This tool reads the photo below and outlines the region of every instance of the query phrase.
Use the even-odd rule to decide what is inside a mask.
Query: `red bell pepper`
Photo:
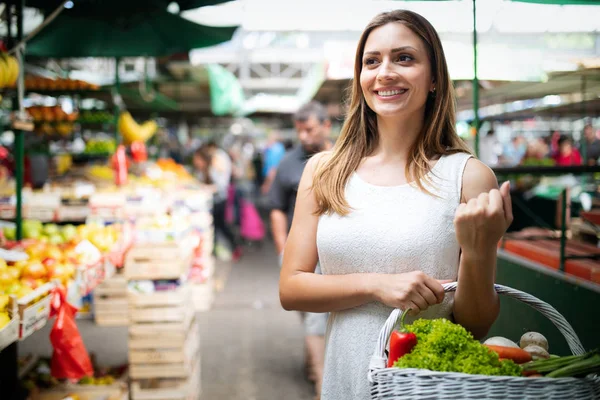
[[[393,367],[393,364],[400,358],[406,354],[410,353],[417,343],[417,338],[415,334],[411,332],[407,332],[404,326],[404,320],[406,313],[403,314],[400,324],[400,331],[396,330],[392,332],[390,339],[390,345],[387,366],[389,368]]]

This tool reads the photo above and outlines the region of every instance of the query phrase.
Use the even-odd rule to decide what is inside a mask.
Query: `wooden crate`
[[[7,307],[8,313],[11,319],[9,323],[0,329],[0,350],[5,348],[19,339],[19,332],[20,320],[18,312],[17,304],[15,296],[11,295],[9,298],[9,302]]]
[[[147,364],[166,364],[183,363],[188,364],[195,359],[199,350],[200,342],[198,323],[194,322],[188,330],[187,335],[183,344],[179,341],[172,342],[164,339],[163,335],[155,335],[162,340],[149,341],[146,344],[138,340],[135,345],[129,347],[129,362],[136,365]]]
[[[20,340],[24,339],[43,327],[48,321],[50,310],[50,303],[52,296],[52,290],[55,286],[55,283],[49,282],[33,291],[28,295],[23,297],[17,301],[20,320]],[[42,295],[41,299],[31,304],[32,301]]]
[[[164,379],[142,380],[132,380],[130,387],[130,396],[131,400],[199,400],[201,391],[201,375],[200,358],[198,358],[194,365],[190,376],[184,379]]]
[[[142,351],[136,351],[133,355],[137,361],[144,359],[149,360],[153,357],[155,357],[154,361],[138,362],[130,361],[129,368],[131,379],[149,379],[172,378],[186,378],[192,375],[196,361],[199,357],[199,338],[194,334],[195,343],[186,343],[186,347],[177,352],[172,350],[162,349],[158,349]]]
[[[197,239],[190,235],[188,235],[180,241],[176,242],[168,242],[148,244],[136,244],[129,250],[125,259],[125,275],[128,280],[136,280],[177,279],[186,274],[190,267],[193,254],[194,244]]]
[[[103,326],[127,326],[129,321],[129,301],[127,295],[127,282],[124,276],[119,274],[105,281],[97,287],[93,292],[94,298],[93,302],[94,306],[94,315],[96,324]]]
[[[191,305],[191,291],[188,284],[176,290],[172,291],[159,292],[150,294],[137,294],[129,293],[129,299],[130,311],[129,315],[131,323],[130,330],[130,334],[137,336],[146,335],[152,335],[158,332],[186,332],[194,316],[194,311]]]

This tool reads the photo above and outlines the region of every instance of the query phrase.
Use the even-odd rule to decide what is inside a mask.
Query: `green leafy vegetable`
[[[521,376],[522,371],[520,366],[510,360],[499,360],[498,355],[488,349],[478,342],[465,328],[446,319],[439,319],[429,320],[421,319],[416,321],[411,325],[406,326],[407,331],[415,333],[417,337],[417,344],[410,353],[405,355],[393,365],[399,368],[416,368],[444,372],[456,372],[472,374],[511,376]]]

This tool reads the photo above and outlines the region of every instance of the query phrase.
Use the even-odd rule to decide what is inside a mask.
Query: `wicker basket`
[[[600,399],[600,377],[574,378],[535,378],[475,375],[459,373],[436,372],[422,369],[410,369],[386,368],[387,361],[385,349],[391,333],[401,314],[401,310],[395,309],[389,317],[381,331],[369,367],[368,379],[371,383],[371,399],[384,400],[398,399],[407,400],[470,399],[499,399],[503,400],[544,399],[578,400],[583,399]],[[557,327],[564,336],[573,354],[578,356],[586,352],[572,327],[558,311],[546,303],[526,293],[501,285],[495,285],[497,293],[510,296],[521,301],[542,313]],[[457,283],[444,284],[445,292],[456,291]]]

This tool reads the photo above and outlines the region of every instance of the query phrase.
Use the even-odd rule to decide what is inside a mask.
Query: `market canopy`
[[[177,3],[180,10],[188,10],[208,6],[220,4],[230,0],[124,0],[74,0],[73,9],[79,9],[85,12],[93,8],[97,15],[104,13],[115,16],[115,10],[118,10],[118,14],[126,13],[129,11],[136,11],[154,9],[166,10],[171,3]],[[25,0],[26,6],[40,9],[44,11],[52,11],[61,6],[65,2],[62,0]]]
[[[117,14],[110,17],[92,15],[84,16],[77,13],[75,7],[71,10],[65,10],[27,44],[27,54],[33,56],[63,58],[89,57],[163,56],[188,51],[192,49],[212,46],[230,40],[236,27],[211,27],[197,24],[163,10],[158,10],[128,15]]]
[[[541,4],[562,5],[600,5],[600,0],[511,0],[516,2],[531,3]]]

